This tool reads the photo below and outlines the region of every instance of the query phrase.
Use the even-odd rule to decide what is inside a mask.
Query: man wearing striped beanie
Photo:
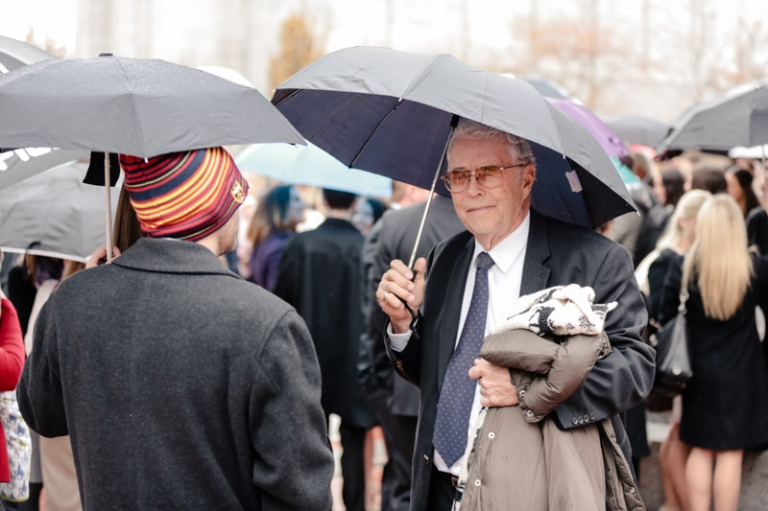
[[[210,235],[227,224],[247,196],[248,184],[240,173],[230,155],[224,149],[220,148],[176,153],[158,156],[148,160],[126,155],[120,155],[120,164],[125,173],[125,187],[142,229],[150,238],[172,238],[190,241],[198,241]]]
[[[332,504],[330,486],[334,468],[321,402],[320,371],[310,334],[296,311],[274,295],[228,271],[216,257],[236,248],[237,211],[249,188],[228,153],[220,147],[163,155],[147,159],[123,155],[120,159],[130,200],[145,236],[111,263],[78,273],[61,284],[41,311],[35,330],[35,347],[26,365],[18,389],[19,406],[29,425],[44,436],[70,435],[84,509],[283,509],[328,510]]]

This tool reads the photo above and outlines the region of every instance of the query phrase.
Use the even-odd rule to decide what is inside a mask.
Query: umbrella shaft
[[[104,152],[104,171],[106,206],[106,212],[105,216],[106,222],[106,248],[107,262],[111,262],[113,257],[112,248],[112,237],[111,214],[111,204],[110,185],[111,181],[110,172],[110,163],[109,152]]]
[[[448,145],[450,141],[453,131],[458,123],[459,118],[457,115],[453,115],[451,121],[451,128],[449,134],[433,179],[426,205],[421,221],[408,266],[409,270],[413,270],[417,254],[418,249],[428,213],[429,212],[434,195],[436,187],[444,161],[446,157]]]

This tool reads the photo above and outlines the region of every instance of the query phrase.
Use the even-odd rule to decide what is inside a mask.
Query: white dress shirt
[[[512,308],[519,297],[530,223],[530,212],[519,227],[488,252],[495,264],[488,270],[489,292],[489,302],[485,333],[486,334],[510,316]],[[470,304],[475,282],[477,255],[486,250],[475,240],[475,246],[468,273],[464,291],[458,331],[455,343],[458,344]],[[393,334],[390,326],[387,331],[393,351],[401,351],[406,348],[411,333]],[[476,386],[472,408],[467,426],[468,438],[481,409],[480,387]],[[455,476],[459,476],[462,459],[458,460],[452,467],[448,467],[438,452],[435,449],[434,460],[436,468],[443,472],[449,472]]]

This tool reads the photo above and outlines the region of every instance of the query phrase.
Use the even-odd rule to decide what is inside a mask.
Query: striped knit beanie
[[[229,154],[220,147],[161,155],[148,159],[120,154],[120,163],[125,173],[125,186],[142,229],[150,237],[167,237],[191,241],[196,241],[209,235],[224,225],[236,211],[247,195],[248,185]]]

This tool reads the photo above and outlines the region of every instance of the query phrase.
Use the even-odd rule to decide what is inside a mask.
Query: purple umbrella
[[[621,158],[630,154],[629,150],[622,140],[599,118],[591,111],[581,104],[568,100],[564,100],[547,97],[546,99],[553,105],[576,120],[586,128],[595,138],[610,157]]]

